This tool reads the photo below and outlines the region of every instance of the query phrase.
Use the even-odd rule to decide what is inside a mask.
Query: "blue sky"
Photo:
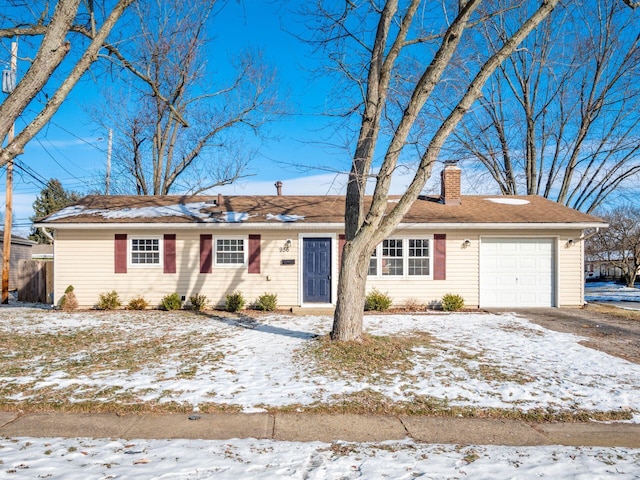
[[[233,185],[219,188],[211,193],[236,194],[275,194],[275,181],[284,181],[284,194],[311,194],[344,193],[344,176],[337,175],[336,171],[347,171],[349,164],[349,152],[322,144],[330,138],[329,120],[320,114],[326,110],[331,85],[316,74],[317,64],[309,46],[301,42],[287,31],[303,29],[280,3],[267,1],[229,2],[213,21],[213,37],[208,62],[224,73],[226,65],[235,54],[248,47],[261,50],[266,61],[277,69],[280,95],[287,100],[291,114],[272,124],[268,131],[276,138],[261,145],[259,156],[249,167],[250,176]],[[30,175],[19,168],[14,169],[14,232],[28,234],[33,202],[47,180],[54,177],[60,180],[65,188],[83,193],[97,185],[105,169],[107,153],[107,133],[91,123],[84,106],[99,101],[100,95],[91,79],[86,76],[72,92],[53,120],[25,149],[17,161],[30,169]],[[1,169],[0,204],[5,205],[5,172]],[[7,61],[10,42],[5,40],[0,51]],[[18,80],[27,68],[26,62],[18,62]],[[395,182],[394,191],[400,191],[404,182],[401,175]],[[17,121],[17,132],[25,125],[24,121]],[[24,55],[27,45],[23,45],[18,56]],[[309,165],[305,170],[293,165]]]
[[[279,180],[285,181],[288,193],[294,193],[293,179],[318,173],[310,171],[305,173],[286,164],[304,163],[327,166],[328,156],[324,149],[310,143],[325,120],[319,116],[329,86],[311,79],[309,71],[313,67],[307,47],[281,28],[280,17],[283,13],[275,2],[229,2],[213,21],[213,40],[208,61],[224,74],[225,65],[234,55],[246,48],[256,48],[262,51],[267,62],[277,69],[280,82],[279,92],[287,98],[295,115],[288,116],[269,127],[269,131],[279,139],[262,144],[259,157],[250,166],[250,176],[239,185],[220,189],[224,193],[275,193],[274,181]],[[14,213],[16,230],[24,231],[36,196],[49,178],[58,178],[65,188],[82,192],[96,184],[105,168],[107,152],[107,133],[92,125],[84,106],[99,100],[100,93],[89,79],[85,79],[75,88],[53,120],[27,147],[18,160],[31,169],[32,176],[16,167],[14,178]],[[303,180],[304,187],[298,187],[298,193],[324,193],[331,190],[332,184],[316,177],[313,181]],[[5,204],[5,176],[3,168],[0,194],[3,208]],[[18,79],[27,67],[26,62],[19,62]],[[4,41],[1,52],[8,52],[10,41]],[[24,122],[17,121],[17,132],[24,126]]]
[[[223,75],[234,56],[247,48],[260,49],[267,62],[277,70],[280,95],[287,103],[291,114],[272,124],[269,129],[273,139],[260,145],[259,154],[246,173],[250,175],[233,185],[215,189],[210,193],[237,194],[275,194],[275,181],[284,181],[284,194],[320,194],[344,192],[345,177],[336,173],[348,171],[352,149],[340,149],[329,145],[344,143],[343,131],[332,137],[332,120],[321,114],[332,107],[330,93],[332,85],[329,77],[318,74],[318,58],[309,47],[284,29],[304,34],[303,22],[288,11],[294,3],[265,0],[228,0],[212,22],[212,36],[207,61]],[[101,93],[88,74],[71,94],[51,123],[28,145],[18,161],[29,168],[29,173],[15,169],[14,203],[15,231],[20,234],[28,233],[33,202],[47,180],[57,177],[65,188],[83,193],[97,186],[105,169],[107,153],[107,132],[92,125],[85,107],[100,101]],[[463,193],[497,193],[494,183],[485,177],[474,175],[470,169],[463,173]],[[393,177],[392,193],[400,193],[409,182],[409,178],[401,174]],[[424,191],[428,193],[436,192],[439,184],[437,168]],[[0,61],[8,61],[10,42],[6,40],[0,44]],[[5,205],[4,168],[0,173],[0,203]],[[27,62],[19,63],[18,79],[25,73]],[[22,44],[19,55],[29,55],[27,44]],[[20,119],[17,123],[18,130],[25,125]],[[294,166],[303,164],[308,168],[302,169]]]

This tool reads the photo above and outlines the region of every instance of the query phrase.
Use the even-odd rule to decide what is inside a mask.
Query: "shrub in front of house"
[[[100,294],[98,302],[95,307],[100,310],[111,310],[119,308],[122,304],[118,294],[114,289],[113,291]]]
[[[229,312],[237,312],[243,309],[246,303],[244,298],[241,292],[236,291],[231,294],[226,294],[226,301],[225,310]]]
[[[59,304],[60,308],[64,311],[69,312],[73,311],[77,309],[79,305],[77,298],[74,292],[74,287],[70,284],[65,290],[64,294],[60,300]]]
[[[409,312],[413,312],[424,311],[426,307],[425,306],[424,304],[420,302],[417,298],[408,298],[404,303],[404,309]]]
[[[389,309],[392,303],[391,297],[386,293],[381,292],[375,288],[365,296],[365,302],[364,311],[385,311]]]
[[[167,311],[178,310],[182,308],[182,300],[180,295],[176,292],[169,294],[165,295],[161,300],[160,304],[160,308]]]
[[[142,296],[138,296],[131,299],[127,305],[127,309],[132,310],[143,310],[148,309],[149,305],[148,301],[143,298]]]
[[[268,293],[264,293],[255,300],[254,307],[257,310],[267,311],[271,312],[276,310],[277,306],[277,294]]]
[[[456,294],[452,294],[448,293],[450,294],[445,294],[442,298],[441,303],[443,311],[458,311],[464,307],[464,300],[462,296]]]
[[[194,310],[199,312],[205,310],[207,306],[208,302],[207,296],[203,294],[196,294],[189,297],[189,300],[193,309]]]

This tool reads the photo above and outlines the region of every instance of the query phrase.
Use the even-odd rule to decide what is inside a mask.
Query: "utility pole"
[[[106,175],[105,183],[106,185],[105,191],[105,195],[109,195],[110,183],[111,162],[112,148],[112,129],[109,129],[108,138],[107,158]]]
[[[6,174],[6,199],[5,220],[3,242],[2,288],[2,304],[9,304],[9,282],[10,264],[11,242],[12,218],[12,193],[13,161],[9,161],[6,165],[7,169]],[[17,42],[12,42],[11,47],[11,60],[9,73],[3,71],[3,92],[9,94],[15,89],[17,66],[17,52],[18,46]],[[10,129],[7,138],[7,146],[13,141],[15,124],[13,124]]]

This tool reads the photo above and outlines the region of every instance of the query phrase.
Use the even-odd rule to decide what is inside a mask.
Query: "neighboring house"
[[[124,303],[139,294],[155,305],[167,294],[175,292],[186,298],[197,293],[206,295],[214,305],[224,306],[226,294],[239,290],[250,303],[264,293],[277,293],[279,307],[311,307],[335,305],[339,264],[344,239],[344,196],[285,196],[278,187],[278,196],[90,196],[39,221],[36,225],[55,231],[55,298],[57,302],[68,285],[73,285],[81,306],[93,306],[101,294],[115,289]],[[372,252],[367,288],[389,293],[395,304],[438,302],[445,293],[460,294],[470,307],[582,306],[584,286],[584,242],[580,240],[585,228],[607,227],[601,220],[538,196],[460,196],[460,168],[449,165],[442,171],[442,196],[420,196],[395,232]]]
[[[9,289],[14,290],[19,288],[19,260],[31,260],[32,247],[37,243],[28,239],[13,235],[11,237],[10,258],[9,281]],[[0,265],[2,265],[4,256],[4,232],[0,230]]]
[[[625,275],[621,268],[614,266],[611,262],[596,256],[585,255],[585,279],[589,281],[604,280],[624,281]],[[610,252],[605,257],[618,261],[622,258],[620,252]]]
[[[54,258],[53,253],[53,244],[35,244],[32,249],[31,253],[31,257],[33,260],[46,261],[53,261]]]

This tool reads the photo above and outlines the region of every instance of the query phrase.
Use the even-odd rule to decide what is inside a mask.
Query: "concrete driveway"
[[[614,309],[610,305],[605,308],[594,304],[581,309],[575,308],[537,308],[515,309],[490,309],[490,313],[514,312],[541,326],[556,331],[576,334],[585,338],[581,344],[630,361],[636,363],[640,363],[640,322],[632,313]]]

